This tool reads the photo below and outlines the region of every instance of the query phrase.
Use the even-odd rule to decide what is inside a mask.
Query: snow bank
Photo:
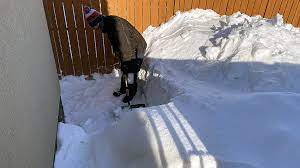
[[[148,28],[145,33],[147,41],[150,44],[148,57],[152,65],[156,67],[162,74],[172,68],[176,65],[180,72],[184,71],[189,73],[194,77],[201,81],[206,81],[212,84],[217,84],[221,83],[219,87],[227,87],[244,91],[294,91],[299,92],[299,81],[293,77],[299,75],[300,49],[300,30],[292,27],[291,25],[284,25],[282,21],[282,16],[278,15],[273,20],[267,20],[260,17],[250,17],[241,13],[237,13],[229,17],[225,16],[220,17],[211,11],[195,10],[188,13],[179,14],[168,23],[158,28]],[[172,69],[167,73],[176,77],[177,72]],[[195,16],[202,14],[206,17],[195,18]],[[172,24],[179,25],[178,28]]]
[[[101,76],[97,76],[95,81],[86,81],[82,78],[68,77],[61,81],[63,101],[67,117],[68,124],[60,124],[58,137],[59,147],[56,157],[56,167],[72,167],[76,168],[87,167],[108,167],[112,168],[127,167],[191,167],[195,168],[208,167],[237,168],[275,168],[297,167],[300,163],[300,153],[297,149],[300,143],[299,125],[300,111],[298,104],[300,100],[299,90],[300,84],[298,79],[300,67],[300,30],[289,25],[284,24],[280,15],[270,20],[264,19],[258,16],[252,17],[239,13],[229,16],[220,16],[212,11],[196,9],[189,12],[179,13],[168,22],[157,28],[149,27],[144,33],[148,46],[144,69],[148,70],[140,75],[147,103],[150,107],[128,111],[122,111],[117,121],[112,120],[111,112],[115,111],[120,104],[120,98],[112,98],[111,91],[118,86],[117,73]]]
[[[66,124],[60,123],[58,129],[57,146],[57,150],[54,167],[62,167],[60,168],[67,167],[93,167],[97,166],[94,163],[93,157],[91,157],[93,149],[93,145],[91,145],[91,139],[87,133],[80,127],[72,124]]]

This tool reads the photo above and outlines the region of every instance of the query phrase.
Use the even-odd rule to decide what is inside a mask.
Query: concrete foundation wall
[[[57,118],[59,106],[59,87],[46,21],[42,4],[42,0],[28,0],[24,1],[14,0],[1,0],[0,3],[0,168],[48,168],[52,167],[54,152],[56,133]]]

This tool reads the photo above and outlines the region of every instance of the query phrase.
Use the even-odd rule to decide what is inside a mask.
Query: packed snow
[[[259,16],[251,17],[240,13],[236,13],[230,16],[221,16],[210,10],[195,9],[184,13],[178,12],[173,18],[159,27],[149,27],[143,34],[148,44],[143,70],[140,74],[139,89],[140,94],[136,96],[136,100],[144,99],[148,107],[133,110],[121,109],[121,98],[112,97],[112,91],[118,88],[120,75],[119,71],[115,70],[112,74],[106,75],[94,74],[94,80],[88,81],[81,77],[67,76],[60,81],[64,108],[67,122],[59,124],[58,139],[58,149],[56,155],[55,168],[153,168],[157,167],[182,168],[277,168],[299,167],[300,163],[300,152],[297,148],[300,144],[300,105],[300,78],[300,30],[288,24],[284,24],[282,16],[278,15],[272,19],[265,19]]]

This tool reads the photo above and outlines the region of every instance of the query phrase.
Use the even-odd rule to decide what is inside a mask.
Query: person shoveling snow
[[[130,106],[130,102],[136,94],[137,90],[137,83],[138,73],[140,70],[147,44],[145,40],[141,34],[126,20],[117,16],[106,16],[102,15],[97,11],[85,5],[84,9],[85,17],[89,25],[93,28],[100,28],[103,33],[107,33],[113,49],[114,54],[118,57],[121,65],[122,76],[121,79],[121,85],[119,91],[116,91],[112,94],[117,97],[121,96],[123,94],[127,94],[123,99],[123,103],[128,103]],[[132,105],[133,108],[137,106]]]

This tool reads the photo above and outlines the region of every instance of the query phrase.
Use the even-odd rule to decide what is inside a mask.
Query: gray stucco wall
[[[59,87],[51,47],[46,21],[43,9],[42,0],[1,0],[0,3],[0,168],[45,168],[52,167],[56,134],[56,125],[59,106]]]

